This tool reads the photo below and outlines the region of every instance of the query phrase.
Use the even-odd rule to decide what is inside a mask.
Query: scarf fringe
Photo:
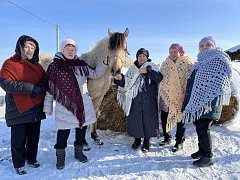
[[[75,104],[68,98],[62,93],[61,93],[59,89],[55,88],[54,83],[50,81],[49,82],[49,92],[54,98],[57,102],[63,106],[68,110],[73,113],[74,116],[76,116],[79,122],[79,127],[81,128],[85,122],[85,113],[83,108],[83,112],[82,114],[79,110],[79,107]],[[79,117],[80,115],[80,119]]]
[[[120,87],[117,89],[119,90],[117,95],[117,99],[119,104],[122,108],[126,116],[130,115],[129,114],[132,102],[132,98],[133,99],[137,96],[139,91],[141,91],[143,84],[143,78],[139,77],[141,76],[139,75],[131,88],[127,90],[124,90],[124,88]]]
[[[201,116],[206,114],[212,111],[211,105],[212,103],[212,101],[208,101],[210,102],[207,102],[204,106],[200,107],[201,108],[193,112],[188,112],[184,111],[183,113],[182,120],[184,123],[193,122],[194,122],[199,119],[201,118]],[[217,99],[217,103],[216,104],[217,106],[222,105],[229,105],[230,103],[230,101],[231,93],[228,93],[224,95],[220,95]]]

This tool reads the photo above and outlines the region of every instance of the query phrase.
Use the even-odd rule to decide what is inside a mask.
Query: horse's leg
[[[103,145],[103,143],[97,133],[97,121],[90,126],[91,137],[94,141],[95,143],[99,145]],[[93,102],[94,108],[96,115],[97,119],[98,117],[98,111],[100,106],[103,99],[103,97],[99,97],[101,98],[94,99]]]

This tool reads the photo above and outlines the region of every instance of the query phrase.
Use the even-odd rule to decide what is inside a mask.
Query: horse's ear
[[[124,36],[127,37],[129,32],[129,29],[127,27],[124,33]]]
[[[113,31],[109,28],[108,29],[108,34],[110,38],[113,34]]]

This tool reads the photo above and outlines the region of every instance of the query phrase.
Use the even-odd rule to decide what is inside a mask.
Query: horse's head
[[[109,59],[109,64],[113,76],[121,72],[121,69],[129,54],[127,48],[126,38],[127,38],[129,31],[127,27],[124,33],[114,32],[113,32],[109,29],[108,28],[109,41],[109,45],[108,45],[110,60]]]

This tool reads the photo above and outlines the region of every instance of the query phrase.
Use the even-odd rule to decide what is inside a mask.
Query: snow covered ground
[[[87,137],[91,150],[85,153],[89,160],[87,163],[81,163],[74,158],[73,152],[74,130],[71,131],[68,143],[65,169],[61,170],[57,170],[55,166],[56,160],[54,145],[56,140],[56,134],[54,118],[53,115],[42,121],[40,142],[39,144],[38,161],[42,164],[38,169],[34,169],[26,165],[27,175],[20,176],[16,174],[12,164],[10,149],[10,128],[7,127],[4,116],[5,106],[0,106],[0,179],[61,179],[152,179],[170,179],[172,180],[179,179],[183,180],[188,179],[223,179],[230,180],[240,179],[240,115],[238,114],[230,124],[222,126],[214,126],[211,130],[214,157],[213,155],[214,166],[203,168],[198,168],[192,165],[192,160],[189,155],[197,150],[197,137],[194,125],[188,124],[186,135],[186,140],[184,144],[184,149],[175,153],[171,152],[171,146],[165,147],[161,147],[158,145],[162,138],[152,138],[150,152],[144,155],[139,149],[135,151],[130,148],[134,138],[129,137],[126,133],[120,133],[108,131],[97,131],[102,138],[104,145],[100,146],[94,144],[91,139],[87,131]],[[175,128],[171,133],[174,137]]]

